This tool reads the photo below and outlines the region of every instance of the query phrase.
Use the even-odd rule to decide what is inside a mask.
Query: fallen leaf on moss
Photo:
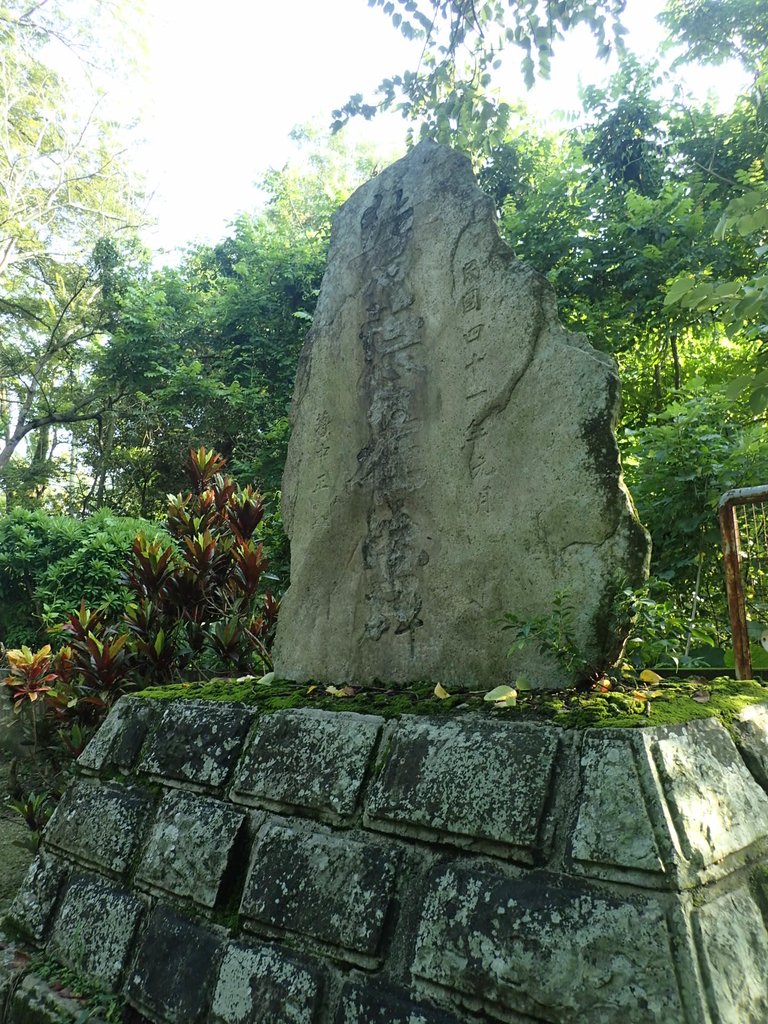
[[[449,692],[439,683],[437,683],[434,688],[433,694],[437,698],[443,700],[449,698],[450,696]]]
[[[663,681],[663,678],[657,673],[649,669],[644,669],[639,676],[639,681],[652,684],[657,684]]]
[[[497,707],[502,706],[513,706],[516,702],[517,694],[517,690],[507,685],[503,685],[495,688],[484,695],[483,700],[489,702],[493,702]]]
[[[353,697],[356,691],[350,686],[345,686],[341,688],[338,688],[334,686],[327,687],[325,692],[330,695],[339,698],[346,698]]]

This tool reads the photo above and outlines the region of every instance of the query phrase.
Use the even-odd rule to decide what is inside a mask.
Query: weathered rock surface
[[[613,430],[620,390],[613,360],[558,324],[554,294],[543,277],[516,260],[497,234],[491,200],[476,187],[467,158],[446,148],[423,142],[407,156],[357,191],[336,215],[329,260],[313,325],[301,357],[292,412],[293,430],[283,484],[283,515],[291,541],[291,584],[282,606],[275,655],[275,671],[284,678],[358,682],[426,679],[486,685],[525,675],[535,685],[552,688],[573,681],[533,647],[508,659],[509,639],[497,621],[507,611],[524,618],[550,614],[558,591],[572,607],[574,634],[581,657],[590,667],[611,662],[622,648],[622,628],[610,612],[618,586],[642,580],[650,547],[624,488]]]
[[[142,698],[122,698],[98,774],[94,754],[83,758],[76,778],[11,909],[9,924],[27,940],[14,951],[0,938],[0,1023],[73,1024],[85,1020],[83,1003],[53,992],[28,954],[31,947],[47,952],[47,981],[57,984],[56,961],[126,1001],[132,1019],[152,1024],[632,1024],[764,1024],[768,1018],[768,801],[760,752],[768,742],[765,707],[750,708],[733,724],[750,741],[743,753],[716,719],[664,727],[576,730],[469,715],[395,719],[295,709],[264,718],[243,707],[211,704],[194,736],[183,702],[169,702],[163,713],[147,716]],[[151,756],[169,736],[171,721],[180,721],[195,751],[206,735],[234,737],[226,752],[233,770],[204,792],[183,744],[170,744],[162,774]],[[147,732],[126,779],[116,782],[113,757],[140,722]],[[94,851],[109,830],[133,836]],[[354,753],[352,771],[337,762],[346,744]]]

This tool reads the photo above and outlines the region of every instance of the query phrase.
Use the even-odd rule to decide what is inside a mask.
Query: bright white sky
[[[221,239],[238,212],[256,209],[260,198],[254,184],[269,167],[281,167],[295,151],[288,134],[295,125],[313,122],[324,127],[330,123],[330,112],[357,91],[369,96],[382,78],[416,65],[422,44],[405,42],[381,11],[368,8],[366,0],[216,0],[146,0],[150,16],[146,98],[140,120],[147,144],[136,160],[145,169],[154,200],[149,212],[157,219],[157,228],[145,236],[151,247],[169,250],[197,240],[213,243]],[[594,58],[592,44],[581,35],[555,53],[552,81],[527,94],[513,73],[504,82],[505,98],[524,97],[544,118],[549,111],[576,107],[578,83],[604,81],[609,70]],[[647,56],[655,52],[660,34],[652,19],[662,0],[627,0],[628,46]],[[369,139],[383,139],[386,148],[397,151],[406,127],[400,118],[391,118],[388,127],[378,119],[359,130]],[[701,92],[713,86],[724,94],[732,94],[743,82],[733,69],[711,68],[697,78]],[[514,51],[507,62],[511,66],[518,61]],[[137,89],[136,105],[143,100]]]

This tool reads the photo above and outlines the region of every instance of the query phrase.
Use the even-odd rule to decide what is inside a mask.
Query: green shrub
[[[730,627],[722,569],[718,509],[719,496],[731,488],[755,486],[768,483],[768,450],[763,419],[746,411],[721,390],[681,396],[660,415],[650,417],[648,423],[635,431],[624,431],[622,457],[626,478],[641,520],[652,536],[651,571],[657,593],[668,582],[666,592],[654,594],[662,611],[655,618],[688,621],[695,606],[697,623],[721,646],[730,646]]]
[[[122,612],[130,593],[120,581],[130,555],[132,542],[138,533],[154,538],[166,536],[160,526],[143,520],[117,516],[104,509],[86,520],[19,509],[0,517],[0,642],[9,647],[43,644],[49,626],[61,620],[84,599],[88,606],[104,606],[117,613]]]

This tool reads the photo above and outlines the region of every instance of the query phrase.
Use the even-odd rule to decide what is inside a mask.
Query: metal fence
[[[719,513],[728,606],[733,638],[735,673],[737,679],[749,679],[753,674],[750,641],[755,640],[768,646],[768,632],[763,624],[768,622],[768,485],[731,490],[722,495],[719,504]]]

